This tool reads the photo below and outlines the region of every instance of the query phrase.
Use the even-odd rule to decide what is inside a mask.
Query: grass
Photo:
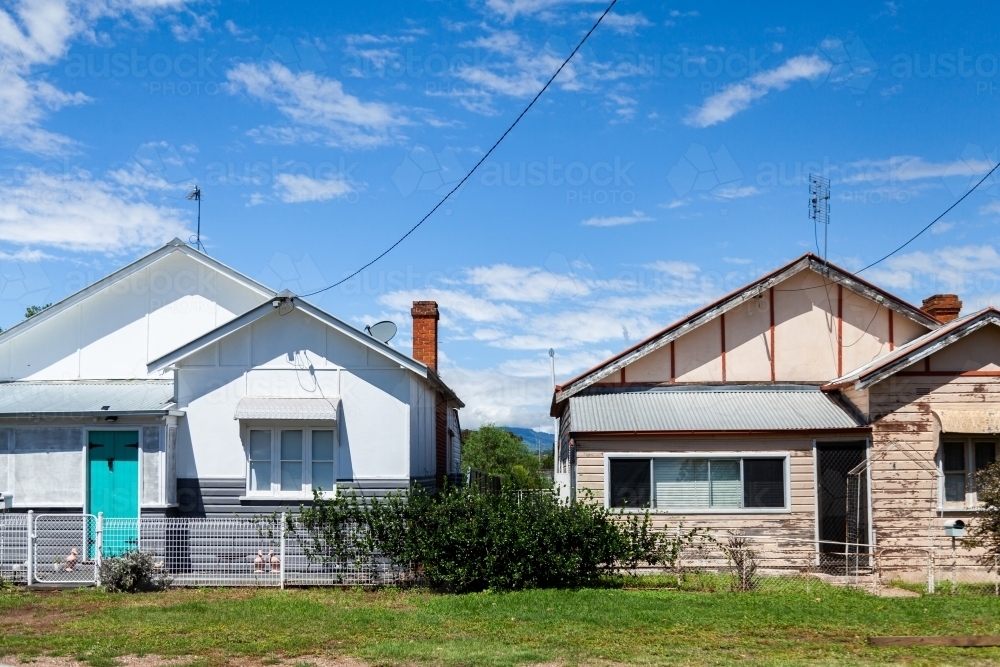
[[[20,589],[0,589],[0,656],[62,655],[84,660],[97,667],[114,664],[115,657],[129,655],[202,656],[201,665],[245,664],[252,657],[258,664],[313,655],[350,656],[378,665],[425,664],[441,665],[614,664],[645,665],[680,664],[727,664],[740,661],[763,665],[822,664],[993,664],[1000,661],[1000,649],[874,648],[866,645],[868,635],[1000,634],[1000,599],[986,596],[927,596],[919,598],[879,598],[814,582],[805,590],[743,594],[674,590],[676,578],[640,579],[641,587],[462,595],[444,595],[421,591],[197,589],[138,595],[112,595],[89,589],[60,592],[31,592]]]

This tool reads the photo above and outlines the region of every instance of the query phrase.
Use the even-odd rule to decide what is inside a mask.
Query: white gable
[[[57,304],[47,311],[0,336],[0,380],[132,379],[149,377],[146,365],[151,360],[214,328],[253,307],[274,293],[192,250],[168,245],[121,271],[117,281],[113,276]]]

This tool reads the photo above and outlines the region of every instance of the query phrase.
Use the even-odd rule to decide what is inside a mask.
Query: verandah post
[[[285,578],[286,548],[286,512],[282,512],[280,516],[279,535],[280,535],[279,558],[279,578],[280,588],[284,590]]]

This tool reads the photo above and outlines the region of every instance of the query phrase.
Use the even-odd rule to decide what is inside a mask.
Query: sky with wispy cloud
[[[401,324],[394,346],[410,351],[409,303],[434,298],[442,306],[442,374],[466,401],[465,426],[490,422],[549,429],[549,348],[555,349],[558,380],[565,380],[713,299],[811,249],[823,238],[807,217],[808,173],[819,173],[832,181],[829,257],[848,268],[860,268],[886,253],[930,221],[997,163],[1000,57],[996,35],[982,28],[993,7],[984,1],[949,6],[912,2],[754,5],[652,4],[621,0],[530,113],[451,200],[394,251],[356,278],[313,299],[320,306],[360,327],[385,318]],[[346,276],[392,243],[456,185],[547,80],[606,5],[588,0],[422,0],[365,5],[166,0],[13,0],[0,4],[0,327],[19,322],[26,306],[58,300],[174,237],[192,238],[196,208],[185,196],[196,183],[203,190],[203,245],[211,255],[272,287],[305,294]],[[863,275],[913,301],[943,290],[959,292],[968,310],[1000,302],[1000,179],[991,179],[924,237]]]

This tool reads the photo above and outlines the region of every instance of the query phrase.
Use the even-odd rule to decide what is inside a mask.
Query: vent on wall
[[[931,393],[931,389],[926,387],[917,387],[915,391],[916,391],[916,395],[920,396],[924,396],[929,394]]]

